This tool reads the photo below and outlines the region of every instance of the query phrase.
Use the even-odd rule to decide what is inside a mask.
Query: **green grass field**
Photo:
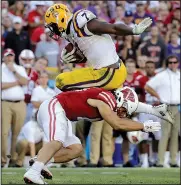
[[[173,169],[150,168],[148,169],[132,168],[80,168],[52,168],[50,169],[54,176],[52,180],[45,180],[49,184],[180,184],[180,169]],[[2,169],[1,174],[2,179],[2,184],[24,184],[23,176],[25,172],[25,168],[5,168],[7,169]]]

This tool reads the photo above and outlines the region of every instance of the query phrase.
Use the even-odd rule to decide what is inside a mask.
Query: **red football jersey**
[[[86,119],[94,121],[102,119],[97,108],[91,106],[87,103],[87,99],[91,98],[94,99],[101,100],[108,104],[110,108],[114,111],[115,111],[116,107],[116,100],[113,94],[110,92],[100,88],[88,88],[90,89],[77,90],[75,91],[63,92],[55,96],[58,100],[65,111],[66,115],[69,120],[74,121],[81,119]]]

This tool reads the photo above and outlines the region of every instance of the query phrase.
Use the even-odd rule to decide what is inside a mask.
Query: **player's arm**
[[[95,34],[108,34],[123,35],[132,35],[141,34],[147,28],[152,24],[152,19],[150,18],[146,18],[138,24],[139,25],[135,24],[134,28],[128,26],[124,24],[112,24],[105,22],[103,22],[97,19],[93,19],[91,20],[87,23],[87,27],[89,31]]]
[[[161,124],[158,122],[154,122],[151,120],[149,120],[143,123],[140,123],[126,118],[122,118],[118,117],[116,113],[113,111],[111,109],[107,104],[100,100],[90,99],[87,100],[87,101],[89,105],[94,106],[92,107],[97,107],[102,117],[113,129],[118,130],[131,131],[135,131],[142,130],[146,132],[152,132],[157,131],[161,129]]]
[[[141,123],[127,119],[128,118],[119,118],[115,112],[111,110],[111,109],[107,104],[100,100],[90,99],[87,100],[87,101],[89,105],[93,106],[98,108],[99,112],[104,120],[109,123],[112,128],[113,126],[113,129],[118,130],[131,131],[135,131],[144,129],[144,125]]]

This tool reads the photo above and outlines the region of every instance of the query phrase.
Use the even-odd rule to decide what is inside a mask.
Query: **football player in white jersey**
[[[152,24],[152,18],[146,18],[137,25],[136,23],[133,28],[123,24],[111,24],[98,20],[92,12],[85,9],[82,9],[72,14],[67,7],[63,4],[54,4],[53,6],[49,7],[45,14],[45,19],[46,27],[50,29],[51,33],[51,37],[57,40],[61,36],[74,45],[74,48],[71,52],[67,53],[66,49],[63,49],[62,54],[62,60],[66,63],[78,62],[74,54],[78,49],[85,57],[87,63],[89,67],[85,68],[77,69],[73,71],[59,74],[56,79],[56,85],[60,90],[64,91],[87,88],[92,87],[101,87],[107,90],[112,90],[121,87],[126,78],[127,74],[126,69],[122,61],[120,60],[118,55],[117,55],[115,46],[109,34],[122,35],[138,35],[142,33],[147,28]]]

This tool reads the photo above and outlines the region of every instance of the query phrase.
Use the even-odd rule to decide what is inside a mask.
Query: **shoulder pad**
[[[87,23],[88,22],[91,20],[96,18],[96,15],[91,12],[91,11],[83,9],[80,10],[74,13],[73,20],[79,28],[83,28]]]

